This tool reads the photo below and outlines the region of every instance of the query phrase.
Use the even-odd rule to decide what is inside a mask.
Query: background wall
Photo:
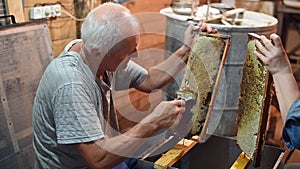
[[[96,6],[102,3],[101,0],[6,0],[9,5],[9,13],[14,14],[17,18],[17,22],[29,21],[29,10],[31,7],[45,4],[60,3],[62,6],[63,11],[62,16],[55,18],[50,18],[47,22],[51,39],[54,56],[58,56],[68,42],[79,37],[78,32],[81,21],[76,21],[75,17],[80,18],[84,18],[86,13]],[[153,15],[145,18],[139,17],[139,21],[141,22],[141,29],[146,32],[148,29],[158,33],[146,33],[141,35],[141,39],[138,47],[140,51],[140,57],[135,59],[136,62],[147,68],[157,64],[164,60],[164,55],[163,51],[165,43],[166,19],[157,15]],[[118,110],[121,110],[127,114],[120,113],[120,122],[122,131],[126,131],[140,119],[150,113],[154,106],[162,100],[162,91],[157,91],[150,94],[147,94],[131,89],[132,90],[116,93],[116,103]],[[124,3],[123,5],[130,9],[134,15],[149,12],[154,12],[158,14],[159,10],[169,6],[172,0],[133,0],[135,1]],[[264,2],[263,5],[253,5],[253,1],[248,1],[236,0],[237,7],[244,7],[248,9],[272,14],[273,9],[271,5],[272,1]],[[1,140],[0,141],[0,148],[7,145]],[[28,166],[32,166],[32,161],[28,161]],[[29,156],[34,154],[33,152],[29,152],[33,154],[25,154]]]
[[[35,154],[31,143],[33,135],[31,124],[31,116],[34,94],[36,89],[36,85],[29,85],[23,90],[27,91],[29,86],[32,91],[31,97],[23,97],[16,95],[14,99],[24,99],[20,102],[25,108],[18,108],[21,106],[16,102],[7,106],[5,100],[3,93],[17,92],[22,89],[23,82],[11,76],[6,77],[14,80],[6,81],[3,80],[3,88],[1,85],[3,72],[0,72],[0,94],[1,98],[0,103],[0,116],[2,120],[0,124],[0,168],[7,169],[21,168],[28,169],[33,168]],[[80,13],[85,14],[95,6],[102,2],[93,0],[94,4],[90,4],[91,0],[78,0],[81,3],[73,3],[77,0],[64,0],[59,1],[53,0],[24,0],[24,13],[18,9],[23,8],[22,0],[9,0],[10,4],[10,14],[14,14],[18,23],[29,21],[29,10],[31,7],[56,3],[60,3],[64,11],[60,17],[45,20],[48,27],[50,38],[47,39],[50,41],[46,46],[52,51],[50,55],[56,57],[70,40],[78,38],[78,26],[80,22],[77,21],[69,15],[73,16],[78,15],[78,4],[82,3]],[[166,20],[164,16],[160,16],[158,12],[170,3],[169,0],[152,1],[150,0],[138,0],[123,4],[131,10],[133,14],[137,14],[138,19],[140,22],[141,31],[144,32],[141,36],[138,48],[140,52],[140,56],[135,59],[136,62],[147,68],[161,62],[164,58],[165,24]],[[132,89],[130,90],[116,93],[116,104],[121,112],[126,112],[126,114],[122,113],[119,120],[121,125],[121,130],[125,131],[136,123],[140,119],[150,113],[153,107],[161,101],[162,95],[161,91],[154,92],[149,95]],[[25,44],[19,45],[25,50],[18,50],[18,59],[32,57],[27,62],[26,68],[32,68],[37,65],[32,60],[40,57],[35,55],[45,55],[46,50],[41,49],[36,52],[35,51],[39,43],[35,39]],[[7,59],[9,61],[0,61],[0,64],[9,65],[12,59],[9,54],[5,57],[0,57],[0,59]],[[31,35],[40,38],[45,38],[45,35],[40,35],[35,31],[31,31]],[[27,72],[21,70],[22,74],[18,72],[13,76],[21,76]],[[12,53],[15,48],[11,45],[8,53]],[[11,86],[11,81],[16,82],[19,86]],[[4,111],[3,104],[10,108],[10,110]],[[25,39],[29,37],[25,34],[21,34]],[[140,15],[141,12],[149,12],[145,15]],[[35,81],[29,80],[25,82],[38,82],[38,80]],[[13,117],[12,121],[9,116],[3,116],[7,114]],[[38,72],[40,76],[43,71],[31,71]],[[75,16],[82,19],[85,16]],[[31,45],[31,48],[26,47],[26,45]],[[42,62],[47,65],[50,62]],[[7,91],[3,92],[4,86]],[[20,43],[24,41],[20,38]],[[6,50],[2,50],[5,55]],[[9,42],[12,41],[8,37]],[[12,103],[10,99],[8,103]],[[12,111],[16,109],[16,113]],[[4,31],[1,28],[1,33]],[[9,112],[5,114],[3,112]]]
[[[48,19],[48,24],[52,42],[54,52],[54,56],[58,56],[64,47],[69,41],[80,37],[80,33],[76,32],[80,29],[81,22],[68,15],[72,15],[78,19],[81,19],[85,17],[88,12],[96,6],[102,3],[101,0],[59,0],[61,1],[53,0],[24,0],[24,20],[29,22],[29,11],[31,7],[46,4],[50,4],[61,3],[63,12],[61,17],[53,18]],[[162,0],[158,1],[144,0],[137,0],[123,4],[127,7],[134,13],[147,12],[158,12],[158,11],[171,3],[171,0]],[[9,0],[12,1],[22,1],[20,0]],[[157,43],[161,43],[159,39]]]
[[[66,44],[71,40],[76,39],[76,21],[64,13],[62,13],[62,16],[56,18],[52,18],[47,21],[52,42],[53,52],[54,50],[54,56],[58,56]],[[29,12],[30,8],[36,5],[49,4],[58,2],[57,0],[24,0],[24,12],[25,20],[29,22]],[[73,15],[75,15],[75,6],[73,0],[61,0],[60,2],[62,6],[62,9],[68,12]]]

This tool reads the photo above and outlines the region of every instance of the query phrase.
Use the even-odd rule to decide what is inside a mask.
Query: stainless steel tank
[[[172,0],[171,7],[174,13],[182,15],[191,15],[195,12],[197,5],[198,7],[199,1],[200,0]]]

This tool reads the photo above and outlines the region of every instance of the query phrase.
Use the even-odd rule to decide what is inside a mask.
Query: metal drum
[[[261,13],[249,11],[244,11],[243,20],[237,25],[233,25],[209,24],[214,28],[218,29],[219,33],[224,34],[231,35],[232,39],[226,61],[215,102],[212,114],[212,119],[215,120],[209,124],[213,126],[208,126],[209,133],[222,136],[235,136],[237,132],[236,118],[238,109],[238,100],[240,92],[240,83],[242,72],[242,66],[246,55],[248,38],[247,34],[251,32],[268,36],[272,33],[276,33],[277,25],[277,19],[269,15]],[[166,43],[165,47],[166,51],[166,57],[179,48],[182,44],[184,32],[188,24],[186,21],[178,20],[174,17],[167,16],[167,20]],[[179,88],[184,72],[183,70],[175,79],[172,83],[165,87],[165,100],[171,100],[175,98],[174,92]]]

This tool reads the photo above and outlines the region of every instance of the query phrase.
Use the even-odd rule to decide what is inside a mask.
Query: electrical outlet
[[[57,5],[52,5],[51,7],[53,15],[53,17],[60,16],[61,16],[62,10],[61,9],[61,5],[59,4],[55,4]]]
[[[30,19],[38,19],[54,17],[61,16],[61,5],[59,4],[54,4],[56,5],[51,5],[35,7],[30,8]]]
[[[30,19],[42,19],[43,17],[43,11],[44,11],[43,7],[32,7],[34,8],[30,8]]]
[[[52,10],[51,6],[44,6],[43,9],[44,9],[43,12],[43,18],[48,18],[52,17]]]

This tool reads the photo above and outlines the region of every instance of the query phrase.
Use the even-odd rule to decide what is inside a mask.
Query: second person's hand
[[[276,34],[271,34],[270,39],[267,39],[264,35],[260,36],[261,40],[261,43],[260,41],[256,41],[256,46],[258,50],[259,51],[254,51],[254,53],[263,63],[267,68],[272,75],[276,74],[277,73],[291,73],[291,68],[288,57],[282,44],[280,37]]]

